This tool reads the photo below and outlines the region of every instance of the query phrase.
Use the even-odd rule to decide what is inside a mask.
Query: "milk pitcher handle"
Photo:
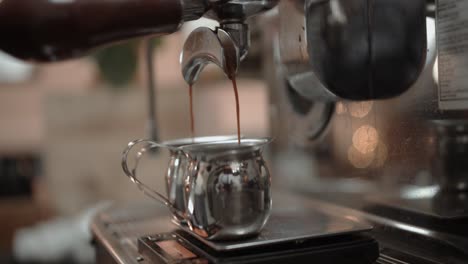
[[[144,155],[149,151],[156,148],[164,148],[172,150],[177,150],[177,149],[149,140],[139,139],[130,142],[123,152],[122,157],[121,165],[124,172],[139,189],[147,196],[162,203],[168,207],[177,217],[184,218],[180,213],[169,200],[167,197],[156,191],[138,179],[136,173],[139,162]],[[129,168],[128,164],[128,160],[130,151],[138,145],[145,145],[140,148],[134,157],[135,162],[133,166]]]

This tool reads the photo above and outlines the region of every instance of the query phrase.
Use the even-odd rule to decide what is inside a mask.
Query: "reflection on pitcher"
[[[129,143],[123,154],[122,165],[124,172],[145,194],[167,206],[171,211],[177,224],[190,229],[193,233],[210,240],[222,240],[237,239],[257,235],[267,222],[271,208],[271,196],[270,191],[271,181],[270,174],[262,155],[262,149],[272,141],[268,138],[244,138],[239,145],[237,140],[219,137],[207,138],[196,138],[196,143],[190,144],[183,144],[188,140],[180,140],[163,143],[152,142],[147,140],[137,140]],[[168,198],[144,184],[137,178],[136,173],[139,161],[144,154],[154,148],[165,148],[170,150],[170,161],[166,176]],[[135,157],[135,162],[131,168],[128,164],[128,155],[135,146],[143,143],[147,146],[139,150]],[[200,143],[204,141],[209,143]]]

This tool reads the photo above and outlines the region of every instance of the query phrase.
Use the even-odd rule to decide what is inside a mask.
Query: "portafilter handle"
[[[0,35],[4,36],[0,42],[0,49],[16,57],[24,60],[46,62],[69,59],[85,55],[92,49],[105,45],[137,37],[163,35],[175,32],[184,22],[200,18],[210,7],[210,3],[206,0],[78,0],[68,1],[30,0],[1,0],[0,5]]]
[[[244,22],[247,18],[272,8],[279,0],[158,0],[78,0],[68,1],[30,0],[0,0],[0,35],[5,36],[0,43],[0,49],[18,58],[29,61],[48,62],[69,59],[82,56],[98,47],[136,37],[164,35],[177,31],[184,22],[198,19],[204,15],[219,21],[238,43],[241,55],[245,56],[248,45],[248,31]]]

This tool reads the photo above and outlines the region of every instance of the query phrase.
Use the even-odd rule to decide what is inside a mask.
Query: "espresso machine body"
[[[300,1],[282,1],[278,8],[277,26],[270,26],[270,36],[277,45],[279,52],[271,50],[271,70],[279,74],[270,79],[272,105],[276,106],[272,120],[273,134],[277,136],[274,164],[277,168],[279,181],[304,197],[308,197],[333,210],[346,208],[367,219],[374,225],[373,233],[380,245],[381,255],[377,263],[465,263],[468,253],[466,228],[468,224],[467,175],[467,154],[466,150],[468,102],[464,98],[466,64],[467,60],[465,30],[462,25],[468,21],[467,5],[461,2],[445,1]],[[287,165],[295,159],[301,160],[292,164],[305,170],[281,177],[295,167]]]

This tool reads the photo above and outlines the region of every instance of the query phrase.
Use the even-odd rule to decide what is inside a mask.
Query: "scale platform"
[[[303,212],[293,211],[273,212],[267,224],[259,236],[253,238],[236,241],[208,241],[189,231],[186,227],[182,226],[171,232],[157,234],[141,237],[138,241],[138,249],[141,254],[155,263],[313,263],[348,263],[357,263],[361,264],[372,263],[378,258],[378,243],[366,233],[373,228],[368,224],[349,220],[345,218],[328,215],[318,211],[308,210]]]

